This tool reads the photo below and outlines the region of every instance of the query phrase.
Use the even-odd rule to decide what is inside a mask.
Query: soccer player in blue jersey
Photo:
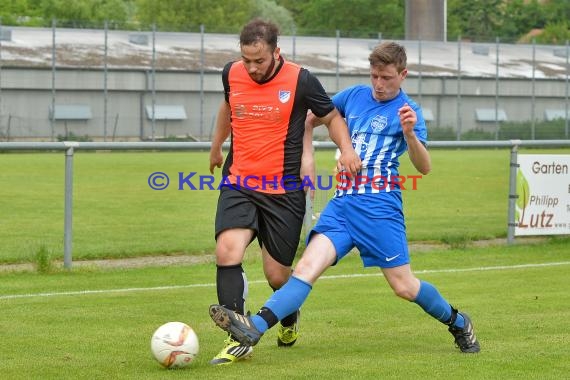
[[[427,131],[420,107],[400,88],[407,75],[407,57],[404,47],[394,42],[384,42],[375,48],[369,56],[371,86],[357,85],[346,89],[333,96],[333,103],[346,120],[355,150],[360,156],[362,165],[357,177],[351,177],[339,166],[343,186],[338,186],[334,197],[327,205],[307,239],[308,245],[288,282],[271,296],[256,315],[244,316],[219,305],[210,305],[210,315],[217,325],[232,334],[243,344],[255,345],[266,330],[277,324],[280,319],[299,309],[308,296],[314,283],[329,266],[334,265],[354,248],[358,249],[363,265],[380,267],[384,276],[397,296],[417,304],[427,313],[447,326],[461,352],[474,353],[481,351],[469,316],[451,306],[433,285],[414,276],[410,265],[398,173],[399,158],[406,150],[415,168],[424,175],[431,171],[430,156],[426,148]],[[307,119],[308,126],[319,125],[318,119],[310,114]]]

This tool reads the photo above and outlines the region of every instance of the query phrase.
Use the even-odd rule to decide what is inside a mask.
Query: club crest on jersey
[[[384,116],[377,115],[372,119],[371,124],[371,126],[373,130],[373,131],[378,133],[385,129],[386,125],[387,127],[388,122],[387,118]]]
[[[278,95],[281,103],[286,103],[289,101],[291,93],[291,91],[281,90],[280,89]]]

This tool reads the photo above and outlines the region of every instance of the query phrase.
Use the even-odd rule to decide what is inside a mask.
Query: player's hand
[[[337,162],[337,168],[338,172],[345,171],[350,173],[354,178],[360,170],[362,164],[359,156],[351,146],[350,149],[344,149],[344,151],[341,151],[341,154]]]
[[[398,114],[403,131],[404,135],[413,134],[413,129],[417,122],[417,116],[415,111],[406,103],[398,110]]]
[[[221,168],[223,161],[224,158],[222,153],[221,150],[211,150],[210,153],[210,162],[209,169],[211,174],[214,174],[214,167]]]

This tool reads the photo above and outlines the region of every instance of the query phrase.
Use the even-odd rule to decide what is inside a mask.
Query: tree
[[[83,27],[88,22],[91,15],[90,12],[90,7],[89,0],[78,0],[71,2],[64,0],[46,0],[41,3],[43,18],[47,25],[51,25],[51,20],[55,18],[58,22],[58,26],[73,27]]]
[[[51,19],[56,18],[58,26],[85,27],[102,27],[103,21],[109,21],[110,28],[139,29],[149,29],[154,23],[160,31],[196,31],[202,24],[209,33],[238,33],[244,24],[254,17],[259,17],[273,21],[280,27],[282,34],[290,34],[334,36],[338,29],[343,37],[371,38],[382,32],[383,38],[403,39],[405,28],[405,0],[225,0],[58,0],[1,0],[0,15],[3,25],[51,26]],[[477,41],[493,41],[498,36],[503,42],[518,41],[534,28],[545,29],[537,40],[543,43],[564,43],[568,37],[570,18],[570,0],[447,0],[447,33],[449,41],[460,37]]]
[[[103,21],[107,20],[111,22],[113,27],[124,27],[128,21],[129,15],[128,9],[132,1],[118,0],[76,0],[71,2],[66,0],[28,0],[29,5],[28,12],[32,9],[38,9],[43,19],[43,26],[50,26],[52,19],[57,19],[57,26],[72,27],[102,27]]]
[[[38,22],[35,21],[41,14],[39,6],[35,6],[42,0],[14,0],[10,1],[4,1],[0,7],[0,14],[2,25],[27,25],[29,24],[34,25]]]
[[[465,38],[469,38],[476,41],[489,40],[497,36],[501,37],[501,41],[518,41],[533,29],[546,29],[538,41],[552,43],[556,41],[562,41],[567,32],[564,28],[564,24],[568,25],[570,18],[570,1],[566,0],[562,1],[558,0],[543,1],[535,0],[483,0],[479,1],[461,0],[448,0],[448,36],[452,38],[460,35]]]
[[[104,21],[108,21],[111,28],[117,28],[125,26],[130,16],[129,11],[129,2],[121,0],[93,0],[90,6],[90,11],[91,15],[90,19],[100,25],[102,25]]]
[[[518,40],[520,36],[529,31],[529,29],[526,23],[527,21],[526,9],[524,0],[513,0],[504,3],[501,13],[505,15],[502,24],[498,27],[497,34],[501,36],[502,39],[511,39]]]
[[[478,1],[460,0],[449,0],[448,5],[448,14],[451,19],[452,25],[456,28],[453,33],[456,33],[464,38],[468,38],[472,40],[487,41],[493,40],[497,35],[498,28],[504,15],[500,11],[503,0],[482,0]]]
[[[358,37],[367,37],[376,36],[378,32],[390,38],[398,38],[404,36],[404,6],[403,1],[395,0],[355,0],[351,1],[339,0],[315,0],[296,5],[294,12],[298,27],[302,34],[334,35],[337,30],[341,31],[343,36]],[[287,1],[282,4],[292,3]]]
[[[256,0],[253,12],[251,16],[254,17],[259,17],[273,22],[278,25],[282,34],[292,34],[295,30],[295,23],[291,12],[284,7],[271,0]]]
[[[544,4],[544,10],[543,14],[545,18],[547,23],[568,22],[570,19],[570,1],[566,0],[551,0]]]
[[[159,2],[154,0],[137,0],[138,9],[137,17],[143,27],[148,27],[154,23],[162,30],[179,31],[187,31],[203,24],[207,32],[228,33],[237,33],[250,20],[255,17],[263,17],[276,23],[284,32],[291,31],[293,24],[293,18],[287,10],[270,0],[222,0],[218,1],[198,0],[163,0]]]
[[[535,38],[538,43],[551,44],[557,44],[561,45],[566,43],[566,41],[570,40],[570,24],[565,21],[558,21],[546,25],[542,33]]]

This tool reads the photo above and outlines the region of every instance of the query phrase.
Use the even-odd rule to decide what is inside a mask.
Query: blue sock
[[[453,325],[454,326],[459,328],[463,328],[465,325],[465,321],[463,317],[459,312],[457,315],[457,316],[456,320]]]
[[[306,299],[312,289],[312,285],[294,276],[291,276],[285,285],[278,290],[268,299],[264,305],[264,307],[270,310],[274,313],[279,321],[299,309]],[[263,333],[269,329],[267,323],[260,315],[253,315],[251,319],[256,328]]]
[[[417,304],[427,313],[444,324],[451,319],[451,305],[445,300],[434,286],[427,282],[420,281],[420,288],[415,300],[413,301]],[[461,328],[464,326],[464,318],[458,313],[454,326]]]
[[[251,318],[252,322],[259,332],[263,333],[268,330],[268,326],[267,323],[261,316],[257,315],[252,315]]]

